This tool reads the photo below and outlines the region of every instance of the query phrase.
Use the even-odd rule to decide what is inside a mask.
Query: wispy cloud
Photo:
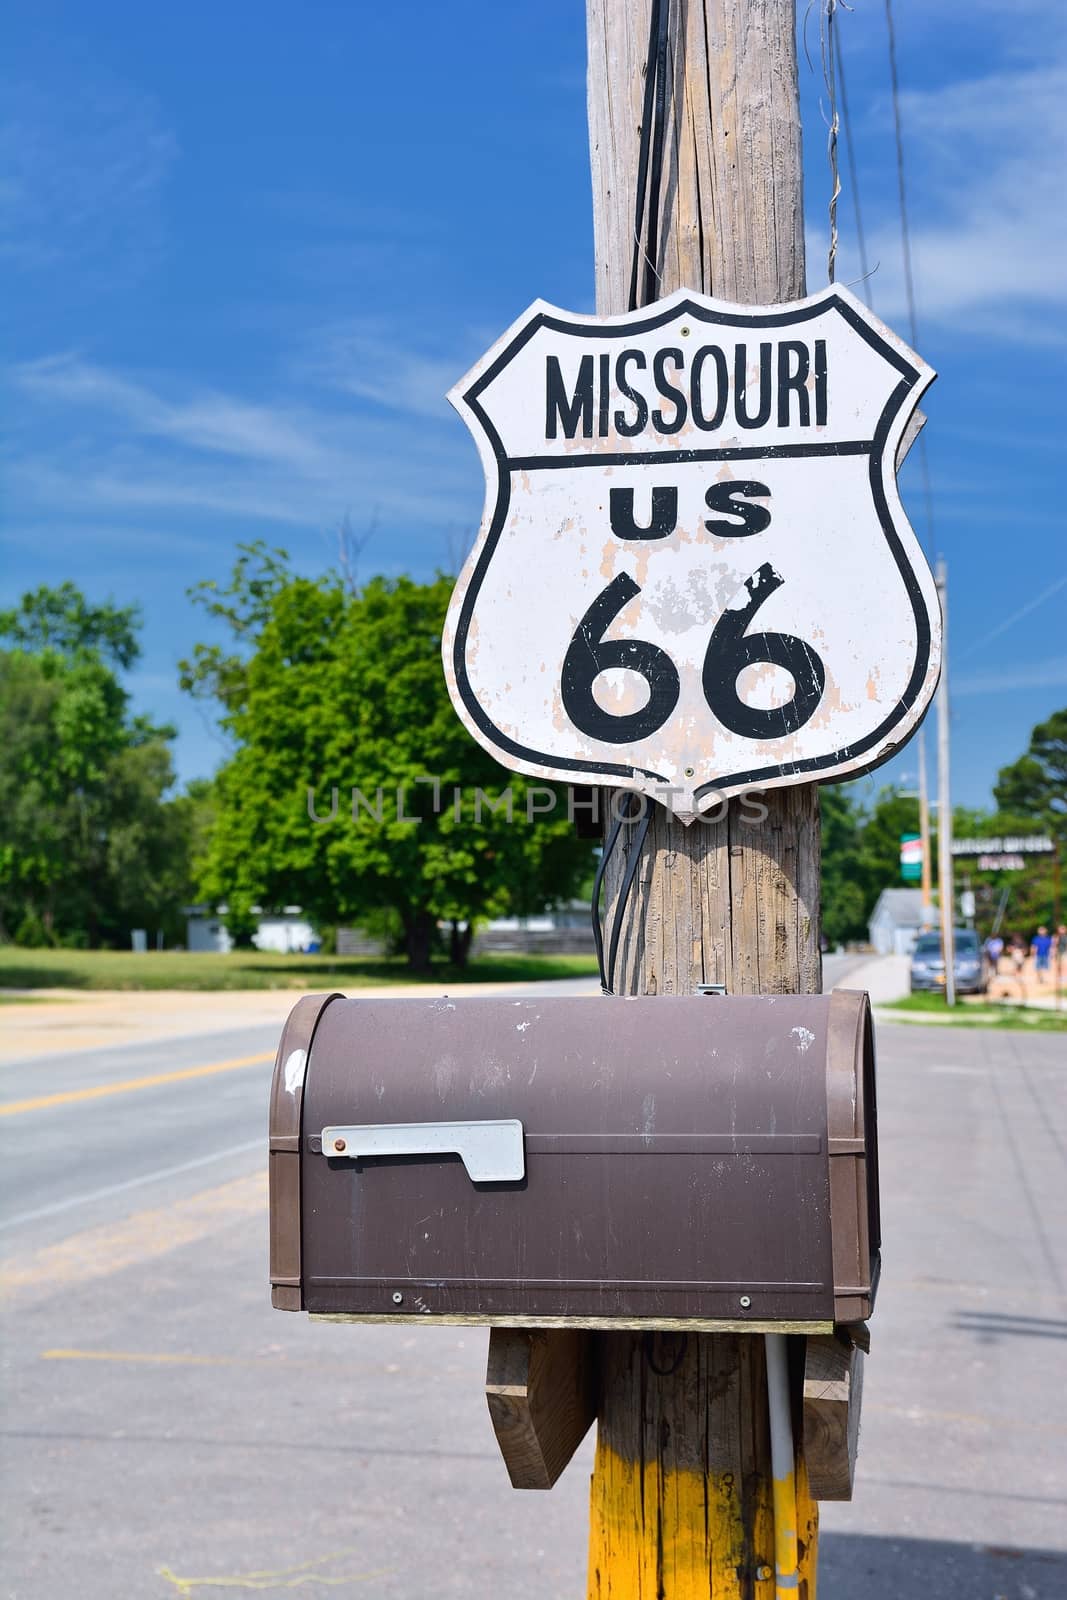
[[[445,395],[480,351],[475,339],[467,356],[432,355],[409,348],[398,338],[395,330],[378,321],[349,321],[323,330],[316,340],[317,352],[307,363],[308,373],[338,390],[396,412],[441,419],[449,413]]]
[[[477,470],[473,453],[462,450],[460,426],[443,416],[435,428],[419,413],[419,387],[414,375],[400,416],[390,414],[381,403],[357,406],[334,394],[267,405],[216,390],[175,392],[175,385],[122,373],[67,352],[18,366],[6,376],[20,398],[20,429],[9,449],[8,484],[18,506],[36,518],[65,511],[78,519],[173,511],[314,529],[335,526],[347,509],[357,522],[375,510],[385,525],[405,525],[418,532],[471,523],[477,507]],[[37,441],[54,438],[58,428],[65,439],[61,454]],[[419,357],[409,357],[409,370],[419,369]]]
[[[67,353],[23,365],[13,370],[12,381],[23,392],[48,402],[64,403],[116,417],[136,434],[163,438],[194,450],[283,464],[302,472],[319,472],[330,464],[330,452],[316,435],[315,429],[284,410],[250,404],[224,394],[205,392],[185,401],[169,402],[142,383],[135,382]]]
[[[1067,252],[1067,211],[1062,198],[1063,174],[1067,166],[1067,64],[1061,54],[1048,61],[903,94],[902,107],[908,160],[912,244],[921,320],[961,326],[1012,342],[1063,342],[1062,329],[1052,324],[1067,301],[1067,281],[1062,264]],[[870,282],[878,311],[899,320],[906,308],[898,216],[875,221],[868,240],[868,256],[878,267]],[[838,273],[844,282],[854,278],[859,269],[847,248]],[[888,108],[874,107],[869,122],[887,123]],[[813,260],[822,253],[814,242]]]
[[[951,692],[957,698],[1037,688],[1056,688],[1067,687],[1067,655],[1019,666],[1010,666],[1003,670],[992,670],[963,675],[951,681]]]
[[[153,99],[121,83],[97,77],[67,73],[46,90],[30,83],[4,85],[0,145],[0,256],[11,267],[34,271],[78,263],[83,272],[93,260],[113,278],[137,271],[159,247],[161,232],[158,192],[178,155],[177,143]]]

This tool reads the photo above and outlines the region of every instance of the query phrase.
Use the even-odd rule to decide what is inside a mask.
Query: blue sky
[[[427,575],[465,551],[481,516],[482,482],[473,444],[442,398],[445,390],[536,295],[576,311],[592,310],[592,242],[584,99],[584,8],[579,2],[414,4],[402,29],[390,8],[349,3],[144,5],[142,0],[37,0],[8,14],[0,101],[0,268],[5,282],[3,600],[37,583],[73,578],[94,598],[138,599],[145,610],[144,658],[129,679],[136,706],[178,723],[181,777],[209,773],[226,751],[201,711],[177,691],[175,663],[207,630],[184,593],[198,579],[225,575],[238,541],[261,537],[288,549],[301,570],[318,570],[335,559],[338,523],[374,530],[360,570]],[[926,400],[935,525],[928,546],[950,563],[955,799],[984,804],[998,766],[1022,752],[1033,723],[1067,701],[1067,569],[1062,504],[1067,218],[1062,189],[1067,133],[1067,11],[1058,0],[895,0],[922,353],[942,374]],[[876,311],[907,335],[883,4],[859,0],[840,20]],[[828,189],[819,80],[802,59],[810,289],[824,283]],[[859,275],[847,171],[838,279]],[[901,479],[916,531],[928,537],[915,459]],[[913,750],[863,784],[914,777]]]

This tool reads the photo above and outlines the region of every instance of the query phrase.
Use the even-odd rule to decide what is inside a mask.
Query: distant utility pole
[[[930,814],[926,750],[925,725],[919,729],[917,738],[918,752],[918,783],[921,856],[921,923],[924,928],[933,922],[932,895],[932,874],[930,828]]]
[[[955,1006],[954,886],[952,844],[952,812],[950,788],[950,710],[948,660],[947,591],[947,565],[940,557],[936,567],[936,583],[942,611],[942,671],[937,697],[938,731],[938,829],[940,909],[946,1000],[949,1006]]]

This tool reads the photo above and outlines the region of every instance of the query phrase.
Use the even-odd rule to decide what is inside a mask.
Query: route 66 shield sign
[[[683,290],[638,312],[612,318],[573,316],[536,301],[448,396],[475,435],[489,484],[483,523],[450,604],[442,650],[452,701],[472,735],[510,769],[561,781],[637,788],[689,818],[744,790],[853,777],[889,757],[914,731],[936,687],[940,662],[940,614],[933,580],[900,503],[894,466],[904,429],[934,372],[846,290],[833,286],[804,300],[773,307],[740,307]]]

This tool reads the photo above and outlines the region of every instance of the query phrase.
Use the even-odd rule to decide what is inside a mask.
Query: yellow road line
[[[274,1053],[269,1052],[163,1073],[30,1098],[0,1105],[0,1117],[10,1116],[58,1105],[94,1099],[217,1074],[264,1063],[273,1059]]]
[[[319,1372],[334,1370],[350,1378],[365,1377],[385,1378],[401,1374],[403,1368],[397,1363],[339,1360],[325,1361],[321,1355],[313,1359],[297,1358],[278,1353],[270,1356],[230,1356],[208,1353],[106,1350],[91,1350],[59,1347],[40,1351],[38,1357],[41,1361],[94,1362],[124,1365],[128,1364],[269,1369],[275,1372],[307,1369]],[[463,1370],[454,1365],[435,1365],[435,1380],[442,1376],[466,1378]]]
[[[131,1363],[164,1364],[206,1366],[240,1366],[257,1364],[253,1361],[244,1361],[238,1358],[180,1353],[152,1352],[93,1351],[75,1349],[55,1348],[40,1352],[39,1359],[54,1361],[90,1361],[126,1364]],[[259,1363],[278,1367],[278,1361]]]
[[[121,1221],[85,1230],[25,1257],[14,1257],[0,1263],[0,1289],[9,1295],[28,1290],[51,1292],[111,1275],[131,1266],[141,1266],[179,1247],[204,1239],[214,1239],[223,1226],[245,1218],[266,1229],[267,1183],[265,1170],[182,1199],[168,1206],[137,1212]]]
[[[350,1572],[331,1575],[322,1570],[358,1552],[352,1547],[324,1555],[298,1565],[275,1570],[261,1569],[238,1574],[197,1577],[181,1577],[168,1566],[157,1567],[157,1575],[172,1584],[178,1596],[192,1600],[194,1590],[203,1588],[244,1590],[248,1591],[291,1590],[312,1585],[328,1588],[338,1588],[354,1584],[363,1584],[392,1573],[395,1569],[383,1568],[368,1572]]]

